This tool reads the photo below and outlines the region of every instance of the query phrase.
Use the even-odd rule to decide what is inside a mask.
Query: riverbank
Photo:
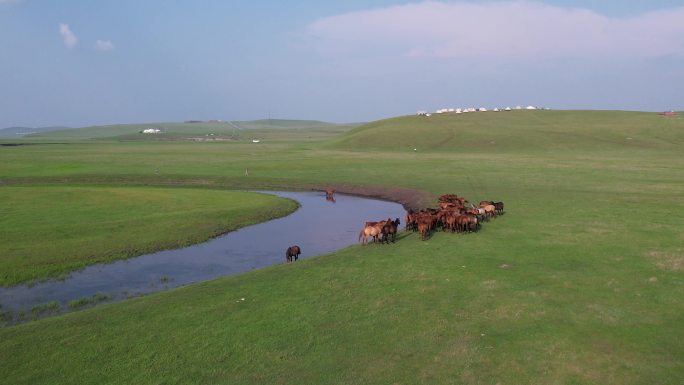
[[[37,280],[62,277],[72,271],[94,264],[118,260],[162,250],[173,249],[199,243],[244,226],[284,216],[296,210],[298,204],[291,200],[260,194],[242,192],[184,188],[130,187],[96,187],[51,185],[29,187],[7,186],[0,188],[0,201],[13,203],[4,207],[0,222],[4,242],[0,243],[0,285],[5,287]]]

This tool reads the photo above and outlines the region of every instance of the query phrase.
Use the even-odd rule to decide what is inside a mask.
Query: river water
[[[237,230],[200,244],[184,248],[158,252],[111,263],[94,265],[70,274],[66,279],[49,281],[0,289],[0,308],[3,312],[13,314],[29,313],[33,307],[55,301],[59,303],[62,310],[67,310],[69,302],[94,296],[111,301],[119,300],[224,276],[237,274],[259,268],[285,262],[285,250],[292,245],[300,245],[302,252],[300,259],[332,252],[358,242],[358,234],[366,221],[375,221],[388,218],[403,218],[405,213],[403,207],[397,203],[340,194],[335,195],[336,202],[326,201],[324,192],[263,192],[299,201],[301,208],[288,216]]]

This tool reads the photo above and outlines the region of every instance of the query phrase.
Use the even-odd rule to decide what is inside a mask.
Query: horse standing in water
[[[296,261],[298,260],[298,256],[301,254],[301,250],[299,246],[295,245],[288,247],[288,248],[286,252],[286,262],[292,262],[293,260]]]
[[[333,189],[328,189],[324,192],[326,192],[326,201],[329,201],[335,203],[335,199],[334,196],[335,190]]]

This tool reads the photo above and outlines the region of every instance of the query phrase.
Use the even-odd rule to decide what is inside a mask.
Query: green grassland
[[[180,186],[206,189],[279,188],[304,189],[330,185],[420,189],[433,196],[455,192],[472,200],[492,199],[506,202],[506,214],[484,225],[480,233],[467,235],[436,233],[427,242],[408,232],[394,245],[354,246],[335,253],[28,323],[0,329],[0,382],[16,384],[55,383],[187,383],[476,384],[680,384],[684,375],[684,206],[684,120],[647,113],[608,111],[514,111],[510,112],[395,118],[363,125],[331,139],[328,133],[301,140],[270,140],[256,145],[243,141],[207,142],[123,142],[99,141],[0,148],[0,180],[5,202],[16,200],[20,188],[120,188],[139,185]]]
[[[297,208],[295,202],[259,194],[183,188],[123,188],[55,186],[25,187],[0,187],[0,200],[3,204],[3,214],[0,218],[0,231],[3,241],[0,245],[0,285],[4,286],[61,275],[88,265],[139,255],[158,250],[183,247],[250,224],[285,215]]]

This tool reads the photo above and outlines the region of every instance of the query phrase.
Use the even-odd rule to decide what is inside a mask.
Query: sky
[[[558,109],[608,109],[655,111],[684,110],[684,0],[614,1],[563,0],[527,1],[436,1],[347,0],[338,2],[305,1],[133,0],[0,0],[0,126],[82,126],[121,123],[164,122],[192,120],[313,119],[334,122],[359,122],[444,108],[532,105]]]

